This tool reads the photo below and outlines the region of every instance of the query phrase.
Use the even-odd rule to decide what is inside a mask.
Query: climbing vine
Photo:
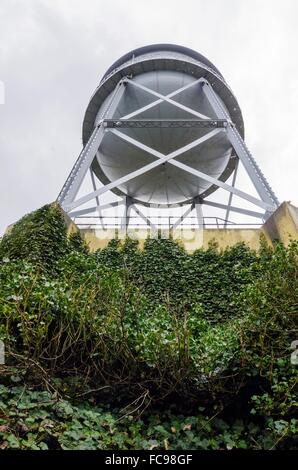
[[[148,239],[142,251],[134,240],[112,240],[105,249],[92,254],[78,232],[68,236],[63,216],[58,206],[50,204],[21,219],[0,241],[0,339],[6,343],[6,364],[0,367],[1,397],[5,406],[0,409],[0,447],[45,448],[53,439],[49,439],[37,413],[35,423],[19,421],[14,430],[11,421],[15,419],[5,407],[13,399],[12,383],[22,385],[33,391],[24,396],[24,409],[42,393],[48,393],[62,400],[61,408],[71,407],[76,417],[63,426],[52,405],[45,410],[59,435],[54,447],[70,448],[84,446],[93,448],[97,445],[78,423],[92,402],[97,408],[94,415],[107,417],[105,407],[113,407],[116,416],[121,409],[136,422],[131,441],[109,441],[113,448],[148,448],[145,446],[189,448],[284,448],[297,446],[297,368],[290,362],[291,342],[297,339],[298,283],[298,243],[294,241],[288,247],[278,244],[272,249],[263,242],[260,251],[255,253],[242,243],[220,251],[214,242],[205,250],[201,249],[190,255],[176,242],[170,239]],[[217,417],[207,434],[197,429],[197,420],[207,425],[213,415]],[[110,443],[98,440],[104,448]],[[159,415],[157,425],[151,422]],[[194,438],[193,428],[200,435]],[[96,431],[101,435],[105,426]],[[237,428],[239,418],[243,424]],[[92,401],[82,402],[82,397]]]

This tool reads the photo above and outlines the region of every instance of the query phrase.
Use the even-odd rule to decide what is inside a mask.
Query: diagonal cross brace
[[[162,101],[159,102],[166,101],[175,106],[197,117],[204,119],[210,119],[209,117],[194,110],[193,109],[181,104],[174,100],[172,100],[170,96],[174,96],[189,87],[190,86],[182,87],[179,92],[179,90],[176,90],[173,95],[173,93],[169,94],[171,95],[163,95],[155,91],[154,91],[147,87],[131,80],[127,78],[126,82],[140,89],[157,97]],[[198,82],[203,80],[199,80],[190,84],[191,86]],[[127,116],[122,118],[124,119],[128,119]],[[129,116],[131,118],[132,116],[132,112]],[[151,109],[148,106],[147,109]],[[160,103],[154,102],[158,104]]]
[[[257,212],[242,208],[235,207],[230,205],[228,209],[232,212],[243,214],[254,217],[262,219],[264,218],[264,212]],[[188,208],[176,221],[172,226],[173,229],[180,225],[181,222],[193,211],[194,207],[194,203],[191,203],[191,204]],[[212,201],[208,201],[204,199],[201,202],[201,204],[221,209],[227,209],[228,206],[225,204],[217,203]]]
[[[167,155],[165,155],[153,149],[122,133],[115,129],[108,130],[121,138],[157,157],[158,159],[126,175],[83,197],[69,204],[64,210],[69,211],[104,193],[129,181],[136,177],[141,175],[180,155],[204,142],[219,133],[223,131],[223,129],[215,129],[201,137],[177,150],[174,151]]]
[[[257,199],[223,182],[190,167],[173,159],[212,137],[223,129],[213,131],[168,155],[165,155],[114,129],[110,131],[122,139],[152,155],[156,156],[158,160],[151,163],[87,195],[73,202],[85,174],[82,168],[78,168],[78,161],[82,161],[81,154],[89,154],[88,162],[83,158],[84,170],[90,166],[105,132],[100,121],[82,152],[60,194],[58,200],[63,206],[65,210],[69,211],[102,194],[166,162],[207,181],[230,192],[230,195],[235,194],[270,212],[278,202],[272,191],[246,147],[237,130],[231,122],[230,117],[217,98],[212,88],[206,80],[201,78],[165,96],[125,77],[118,83],[118,98],[122,96],[124,89],[123,85],[119,95],[119,86],[127,82],[159,98],[157,100],[119,119],[129,119],[165,101],[194,115],[201,118],[210,120],[210,118],[171,99],[171,98],[201,81],[205,94],[217,116],[226,120],[227,124],[226,130],[227,136],[244,165],[254,184],[262,200]],[[113,100],[117,94],[117,88],[108,109],[109,114],[113,114],[120,100],[119,98],[114,105]],[[89,208],[72,212],[70,215],[90,212],[96,208]],[[255,184],[256,180],[255,173],[261,182],[261,185]],[[253,211],[247,211],[247,215],[253,215]],[[68,180],[75,180],[75,187],[73,188],[73,181]],[[254,213],[261,217],[261,213]],[[231,206],[231,210],[236,209]]]
[[[173,159],[194,147],[209,139],[223,130],[224,129],[217,129],[210,132],[181,148],[167,155],[165,155],[158,151],[153,149],[115,129],[108,130],[126,141],[150,154],[155,156],[159,159],[115,181],[110,183],[94,192],[81,198],[70,205],[68,209],[71,210],[88,201],[98,195],[100,195],[142,174],[147,172],[163,163],[167,162],[189,173],[207,181],[232,193],[266,210],[271,210],[272,206],[267,203],[252,196],[202,172],[186,165]]]
[[[176,223],[175,221],[171,227],[171,229],[174,229],[178,227],[188,215],[192,212],[194,208],[193,203],[191,203],[191,204],[183,214],[178,218],[177,217]]]
[[[226,209],[229,207],[229,210],[232,212],[243,214],[257,218],[263,219],[265,214],[264,213],[252,211],[244,208],[239,208],[234,206],[228,206],[225,204],[223,204],[203,199],[202,204],[213,207],[221,209]]]
[[[97,209],[99,217],[100,222],[103,229],[105,229],[102,218],[101,208],[100,206],[100,202],[98,196],[96,196],[95,199],[97,205]],[[94,192],[97,188],[96,186],[95,177],[92,169],[90,166],[90,174],[93,188]]]
[[[104,129],[100,122],[94,129],[86,145],[82,150],[65,183],[57,199],[57,200],[65,210],[68,204],[74,200],[79,190],[85,176],[92,163],[97,151],[104,136]],[[117,86],[106,111],[104,117],[108,118],[112,118],[123,95],[125,90],[125,77],[120,80]]]
[[[167,156],[147,146],[115,129],[110,131],[124,140],[153,155],[158,157],[162,162],[167,161],[171,164],[187,172],[226,190],[266,210],[271,210],[273,205],[258,199],[224,182],[210,176],[200,171],[186,165],[179,161],[174,160],[174,158],[189,150],[200,143],[202,143],[201,139],[208,136],[212,137],[219,132],[224,131],[224,129],[216,130],[212,131],[201,138],[186,146],[173,152]]]
[[[200,83],[204,82],[202,78],[199,79],[182,87],[155,101],[136,110],[129,114],[122,117],[121,119],[130,119],[142,113],[143,112],[148,110],[156,106],[164,101],[164,98],[171,98],[190,88],[199,83]],[[208,117],[203,117],[209,119],[211,119]]]
[[[75,211],[68,214],[70,217],[74,217],[74,218],[86,215],[94,212],[99,210],[100,209],[101,211],[112,208],[121,206],[124,204],[123,200],[119,200],[121,201],[109,202],[111,203],[102,204],[99,206],[94,206]]]
[[[226,229],[229,218],[230,208],[232,203],[233,193],[230,193],[229,196],[227,210],[226,208],[225,222],[224,229],[225,227]],[[238,158],[235,165],[234,173],[232,179],[232,186],[235,187],[237,175],[239,164],[239,158]]]
[[[278,207],[279,202],[273,191],[264,176],[239,133],[233,123],[231,123],[230,117],[215,93],[212,87],[206,79],[203,80],[203,92],[208,100],[214,111],[219,119],[227,119],[227,136],[231,144],[246,170],[255,188],[262,200],[272,206],[267,210],[272,211]]]
[[[134,204],[132,204],[132,207],[136,214],[146,222],[147,226],[151,227],[151,229],[157,231],[157,227],[151,222],[149,218],[147,218],[139,208]]]

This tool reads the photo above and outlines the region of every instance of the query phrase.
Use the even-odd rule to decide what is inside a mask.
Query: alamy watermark
[[[100,213],[97,215],[87,217],[81,216],[75,220],[76,224],[82,229],[87,231],[92,229],[93,237],[102,240],[108,241],[114,238],[122,240],[128,237],[136,240],[143,241],[147,238],[153,239],[158,238],[167,239],[171,238],[183,241],[186,248],[188,243],[192,246],[194,242],[197,249],[202,247],[204,240],[203,219],[199,221],[197,217],[186,215],[182,206],[174,207],[173,210],[166,211],[158,206],[152,205],[143,214],[139,208],[135,209],[134,205],[132,205],[128,215],[123,215],[123,201],[109,204],[105,204],[104,211],[108,211],[106,216]]]

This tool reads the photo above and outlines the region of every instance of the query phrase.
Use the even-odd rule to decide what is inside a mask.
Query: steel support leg
[[[97,206],[97,210],[101,226],[102,226],[103,230],[105,230],[105,227],[102,219],[102,215],[101,211],[100,202],[98,196],[95,196],[95,198]],[[94,191],[97,189],[94,174],[92,169],[90,166],[90,173],[92,184]]]
[[[228,220],[230,212],[231,205],[233,196],[233,192],[229,194],[228,204],[226,212],[224,227],[225,229],[227,226]],[[239,163],[239,159],[238,159],[235,166],[232,182],[232,187],[235,187]]]
[[[202,202],[199,198],[195,198],[192,204],[192,208],[195,208],[197,217],[198,227],[199,229],[203,229],[204,227],[204,220],[202,208]]]
[[[131,204],[133,205],[131,206],[138,216],[146,222],[147,226],[148,226],[155,231],[157,230],[157,227],[151,222],[149,218],[145,216],[139,208],[137,208],[135,204]]]
[[[230,206],[229,208],[231,212],[239,213],[242,214],[258,218],[263,219],[264,215],[264,213],[252,211],[247,209]],[[228,206],[226,204],[216,203],[218,202],[209,201],[205,199],[203,199],[202,204],[209,206],[227,210]]]
[[[176,229],[183,221],[192,211],[194,208],[193,202],[188,208],[176,221],[171,227],[171,229]]]
[[[217,116],[219,119],[227,119],[227,136],[236,153],[244,166],[256,190],[263,201],[271,205],[271,209],[267,210],[267,213],[273,212],[278,206],[279,202],[253,157],[249,151],[246,145],[235,126],[231,121],[229,115],[222,104],[219,100],[211,85],[210,85],[206,79],[202,84],[202,88],[205,95]]]
[[[133,203],[132,204],[132,199],[129,197],[125,197],[124,200],[125,203],[124,208],[124,213],[121,222],[121,229],[123,229],[127,230],[129,224],[129,220],[131,208]]]
[[[95,127],[87,143],[81,152],[60,193],[57,200],[64,210],[68,212],[70,204],[74,201],[83,181],[83,180],[95,157],[98,149],[104,136],[104,129],[100,122],[97,127]],[[114,94],[109,105],[106,110],[104,118],[112,118],[122,97],[125,90],[125,79],[121,79],[117,86]]]

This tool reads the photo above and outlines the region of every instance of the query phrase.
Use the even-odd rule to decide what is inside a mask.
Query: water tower
[[[234,95],[221,74],[211,62],[199,53],[185,47],[168,44],[157,44],[136,49],[123,56],[108,69],[90,100],[85,115],[83,125],[83,149],[76,162],[58,197],[58,201],[64,210],[74,219],[96,213],[102,221],[102,212],[108,205],[101,202],[103,194],[111,192],[119,198],[108,206],[123,204],[123,222],[128,226],[131,209],[148,225],[154,225],[148,214],[144,215],[142,207],[162,209],[185,206],[184,212],[172,225],[175,229],[193,209],[200,227],[204,222],[203,205],[225,210],[225,226],[229,221],[230,213],[235,212],[265,221],[280,204],[244,142],[244,126],[240,107]],[[239,162],[243,165],[256,191],[254,196],[234,186]],[[91,172],[92,192],[77,197],[87,172]],[[232,201],[233,194],[255,205],[254,210],[233,206]],[[209,200],[210,195],[220,188],[229,193],[228,202]]]

